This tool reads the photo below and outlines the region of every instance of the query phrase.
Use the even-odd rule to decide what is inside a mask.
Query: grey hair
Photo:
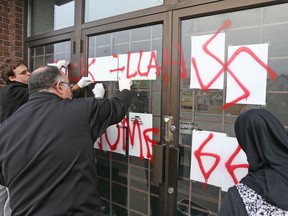
[[[35,93],[36,92],[48,90],[50,88],[54,87],[58,80],[59,81],[63,81],[63,77],[62,73],[57,67],[53,66],[45,66],[41,67],[32,72],[28,81],[28,84],[29,94]]]

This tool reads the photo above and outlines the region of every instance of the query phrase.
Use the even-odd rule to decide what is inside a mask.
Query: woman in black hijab
[[[238,184],[230,188],[225,196],[220,210],[218,216],[233,216],[278,215],[288,215],[288,138],[286,130],[279,120],[272,114],[266,110],[260,109],[251,109],[238,116],[235,123],[235,131],[236,137],[241,147],[246,154],[249,165],[249,172]]]

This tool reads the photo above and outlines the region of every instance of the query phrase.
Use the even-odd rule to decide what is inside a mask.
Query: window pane
[[[28,28],[27,36],[31,36],[39,34],[72,26],[74,25],[74,0],[29,0],[29,7]]]
[[[85,22],[89,22],[95,20],[97,20],[113,16],[122,14],[139,10],[156,6],[161,5],[162,5],[164,0],[132,0],[134,1],[126,0],[119,1],[117,0],[110,0],[102,1],[100,7],[99,1],[91,0],[85,0]]]
[[[65,60],[70,62],[70,41],[65,41],[67,42],[56,43],[43,46],[39,46],[34,48],[31,48],[31,61],[30,59],[32,71],[39,67],[46,65],[49,63],[57,62],[59,60]]]

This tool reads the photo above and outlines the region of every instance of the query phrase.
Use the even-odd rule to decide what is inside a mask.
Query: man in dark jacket
[[[31,74],[28,84],[31,95],[28,101],[8,119],[2,123],[0,130],[0,184],[9,187],[10,203],[12,210],[12,215],[32,216],[51,216],[55,215],[76,216],[93,216],[100,215],[101,205],[96,185],[96,170],[93,144],[100,135],[111,125],[118,123],[125,117],[131,102],[130,86],[132,84],[130,80],[119,80],[119,87],[120,93],[115,97],[108,99],[84,98],[71,99],[72,95],[67,77],[54,66],[46,66],[38,69]]]
[[[15,112],[19,107],[28,101],[29,96],[27,83],[30,76],[26,66],[22,60],[17,60],[7,59],[4,64],[0,68],[3,81],[8,85],[2,90],[0,94],[1,100],[1,122],[8,118],[11,114]]]
[[[12,114],[21,106],[28,101],[29,96],[28,91],[28,87],[27,83],[30,76],[26,66],[22,60],[18,60],[6,59],[4,64],[0,68],[3,81],[7,84],[5,88],[0,92],[0,101],[1,105],[0,110],[1,110],[0,123],[6,119]],[[9,205],[9,201],[7,192],[6,187],[0,186],[0,215],[6,216],[10,216],[11,212]]]

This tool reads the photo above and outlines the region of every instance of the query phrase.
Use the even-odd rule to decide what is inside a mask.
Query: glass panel
[[[185,63],[187,71],[187,77],[181,80],[180,107],[180,127],[179,131],[180,159],[178,190],[178,203],[177,212],[181,215],[198,215],[202,211],[202,215],[208,215],[207,212],[217,214],[221,201],[225,193],[221,190],[220,186],[207,185],[200,181],[190,180],[191,157],[192,139],[192,131],[200,130],[224,133],[231,137],[235,137],[234,130],[234,122],[238,115],[244,110],[254,107],[264,107],[279,117],[283,124],[288,128],[288,119],[287,115],[288,103],[288,73],[287,69],[288,65],[288,46],[285,41],[288,33],[288,21],[287,14],[288,4],[279,5],[242,11],[199,18],[182,21],[181,46],[183,50]],[[225,34],[224,53],[224,61],[228,62],[228,46],[244,46],[248,45],[268,43],[268,61],[266,67],[269,66],[278,76],[273,80],[267,72],[266,105],[259,105],[233,104],[224,110],[223,106],[226,102],[225,97],[227,94],[227,70],[224,74],[224,88],[209,89],[204,91],[196,88],[190,88],[191,65],[195,68],[192,64],[192,55],[193,49],[191,37],[197,36],[212,35],[228,20],[231,24],[220,31]],[[208,50],[216,51],[217,50],[208,45]],[[251,74],[251,79],[257,79],[257,75]],[[208,51],[204,52],[202,46],[203,56],[208,55]]]
[[[31,59],[30,59],[32,71],[39,67],[46,65],[49,63],[53,63],[58,61],[59,60],[65,60],[69,62],[70,62],[70,41],[65,41],[67,42],[63,42],[52,44],[48,44],[48,45],[31,48]]]
[[[29,0],[28,9],[29,13],[28,18],[28,31],[26,35],[31,36],[56,30],[72,26],[74,25],[74,0]]]
[[[128,156],[132,148],[132,144],[128,142],[127,147],[125,151],[126,155],[118,154],[106,143],[106,152],[96,149],[97,165],[99,172],[99,183],[101,188],[102,184],[106,187],[110,182],[109,189],[101,190],[101,197],[107,204],[106,208],[114,215],[153,215],[158,215],[158,203],[159,191],[158,186],[153,184],[152,179],[152,171],[153,163],[148,159],[142,159],[138,156]],[[96,66],[102,57],[108,57],[120,55],[126,56],[130,53],[139,55],[140,51],[149,52],[156,51],[156,57],[159,67],[161,67],[162,59],[162,33],[163,29],[162,25],[150,26],[89,37],[88,51],[89,55],[89,62],[94,57]],[[132,91],[133,97],[129,112],[144,114],[152,114],[151,119],[153,123],[152,127],[160,130],[161,108],[161,76],[157,76],[156,79],[135,79],[133,82]],[[105,97],[110,97],[118,93],[118,84],[117,79],[113,81],[103,81],[105,88]],[[156,134],[149,134],[150,138],[156,142],[160,142],[160,133]],[[127,138],[133,133],[131,127],[128,131]],[[118,59],[119,69],[122,61]],[[143,140],[143,146],[146,146],[146,141]],[[118,71],[118,77],[122,72]],[[125,69],[129,66],[125,64]],[[111,132],[108,136],[110,138]]]
[[[127,0],[122,0],[121,2],[116,0],[110,0],[101,2],[101,6],[99,8],[99,1],[91,0],[85,0],[85,22],[88,22],[101,19],[106,18],[113,16],[127,13],[157,6],[162,5],[164,0],[135,0],[131,1]]]

